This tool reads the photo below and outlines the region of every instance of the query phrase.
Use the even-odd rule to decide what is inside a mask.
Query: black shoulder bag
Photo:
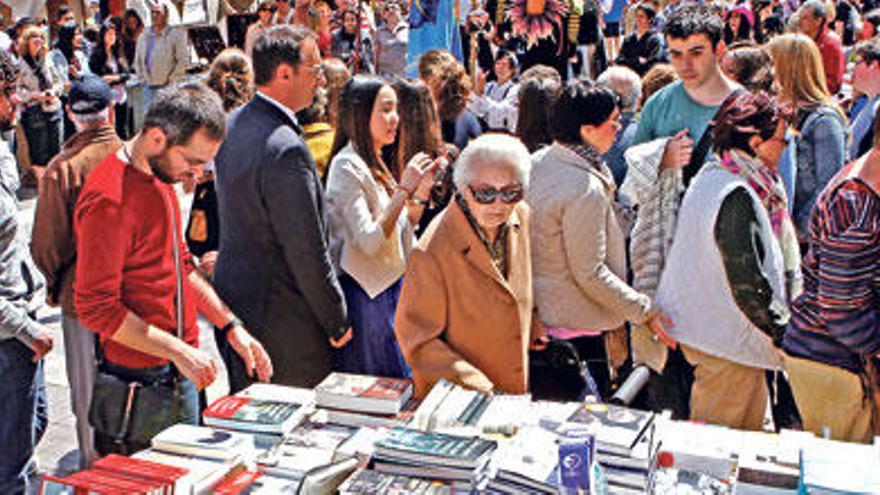
[[[126,454],[129,445],[148,445],[154,436],[169,426],[177,423],[191,420],[181,387],[182,378],[172,363],[168,374],[155,380],[129,381],[108,372],[104,369],[106,362],[98,345],[98,369],[89,412],[89,422],[96,431],[112,439],[121,453]],[[173,247],[176,281],[176,336],[183,340],[184,325],[183,286],[178,223],[173,206],[169,205],[172,217]]]
[[[682,179],[686,189],[692,180],[697,174],[704,164],[711,146],[711,140],[714,128],[714,122],[718,115],[717,110],[716,113],[710,121],[706,129],[692,151],[690,159],[688,163],[682,170]],[[737,88],[727,96],[718,109],[723,107],[726,101],[744,92],[744,88]]]

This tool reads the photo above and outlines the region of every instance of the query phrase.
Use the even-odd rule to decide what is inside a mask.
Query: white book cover
[[[194,455],[211,459],[228,460],[240,457],[249,458],[254,455],[254,442],[252,436],[242,433],[185,424],[176,424],[164,430],[153,438],[152,445],[154,449],[172,453]]]

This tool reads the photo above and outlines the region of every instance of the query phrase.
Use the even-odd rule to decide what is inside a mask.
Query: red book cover
[[[377,377],[371,386],[364,390],[358,390],[356,387],[353,391],[359,396],[366,397],[384,399],[396,399],[402,396],[411,385],[410,380],[379,377]]]
[[[123,473],[130,476],[158,481],[164,483],[174,483],[181,478],[188,474],[189,470],[181,467],[167,465],[145,460],[131,458],[116,454],[111,454],[98,460],[93,464],[93,468],[119,473]]]
[[[244,470],[228,478],[214,489],[214,495],[238,495],[247,488],[251,486],[262,474],[261,472]]]
[[[131,480],[125,482],[105,474],[101,471],[95,470],[85,470],[70,475],[64,478],[63,481],[75,487],[104,495],[143,494],[147,493],[142,486],[132,483]]]
[[[229,396],[225,396],[212,403],[203,413],[204,417],[212,417],[224,419],[230,419],[234,418],[236,412],[250,402],[252,399],[247,397]]]

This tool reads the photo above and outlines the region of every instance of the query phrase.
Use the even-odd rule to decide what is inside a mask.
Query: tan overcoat
[[[508,239],[509,275],[506,280],[495,267],[488,251],[472,228],[460,206],[454,200],[432,223],[409,258],[395,320],[395,331],[403,353],[412,370],[418,397],[423,397],[441,377],[472,389],[517,394],[525,393],[528,387],[528,348],[533,335],[533,304],[527,205],[521,202],[512,212]]]

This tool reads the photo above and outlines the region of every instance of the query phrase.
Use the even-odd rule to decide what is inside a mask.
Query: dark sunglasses
[[[487,205],[494,203],[496,198],[500,198],[503,203],[508,204],[514,204],[522,200],[524,196],[524,191],[522,185],[516,184],[503,187],[499,189],[489,186],[478,187],[468,186],[476,202],[480,204]]]
[[[259,9],[260,11],[273,13],[277,11],[277,8],[273,6],[268,6],[270,7],[264,7]]]

